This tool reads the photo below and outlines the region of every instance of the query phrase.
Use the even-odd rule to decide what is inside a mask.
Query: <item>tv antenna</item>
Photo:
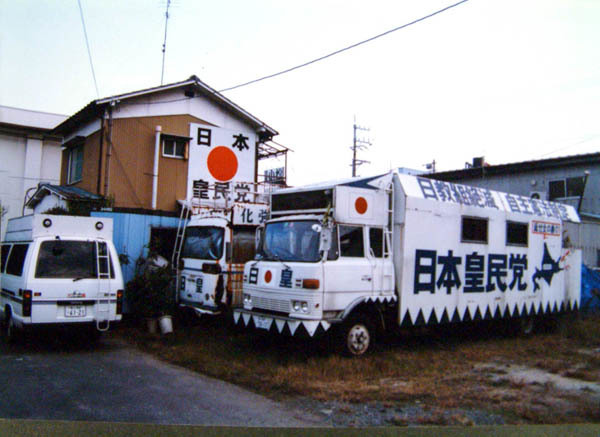
[[[353,128],[354,133],[353,138],[353,144],[351,148],[349,148],[353,151],[352,168],[352,177],[356,177],[356,171],[357,167],[361,165],[366,163],[370,163],[370,161],[362,160],[357,158],[357,150],[364,150],[371,146],[371,142],[366,139],[362,139],[357,136],[357,131],[368,131],[371,129],[364,127],[358,126],[355,118]]]
[[[167,0],[166,10],[165,15],[165,28],[164,39],[162,47],[162,60],[161,81],[161,87],[163,84],[164,75],[165,57],[166,49],[167,31],[169,15],[169,9],[171,1],[172,0]]]

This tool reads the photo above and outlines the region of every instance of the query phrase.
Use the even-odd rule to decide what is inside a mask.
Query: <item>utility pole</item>
[[[162,60],[161,81],[161,87],[163,84],[164,73],[165,57],[166,48],[167,32],[167,28],[169,16],[168,12],[171,0],[167,0],[167,3],[165,17],[165,28],[164,39],[162,47]]]
[[[364,150],[370,146],[371,146],[371,142],[368,140],[359,138],[357,135],[357,131],[369,131],[369,128],[361,127],[356,124],[356,117],[353,126],[353,145],[351,149],[353,153],[352,164],[352,177],[356,177],[356,171],[357,167],[361,165],[366,163],[370,163],[370,161],[362,160],[357,158],[357,150]]]

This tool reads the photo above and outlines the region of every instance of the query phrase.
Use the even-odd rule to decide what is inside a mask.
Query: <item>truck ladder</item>
[[[386,193],[388,193],[388,207],[387,211],[388,221],[388,225],[384,229],[383,255],[384,265],[382,269],[382,278],[381,284],[383,289],[385,282],[386,273],[385,264],[385,260],[390,260],[393,264],[393,237],[394,215],[394,199],[393,178],[392,180],[386,189]]]
[[[171,262],[173,271],[176,272],[178,271],[178,266],[181,252],[183,244],[184,235],[191,212],[191,209],[186,202],[186,204],[182,204],[182,207],[177,231],[175,244],[174,248]]]
[[[96,241],[97,256],[98,290],[96,304],[96,328],[100,331],[107,331],[109,328],[111,290],[110,271],[110,263],[107,244],[104,242]],[[107,290],[103,291],[104,284],[107,284]]]

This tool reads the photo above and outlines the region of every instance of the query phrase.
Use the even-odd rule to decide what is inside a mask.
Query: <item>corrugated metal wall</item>
[[[135,264],[140,256],[147,256],[151,230],[152,227],[173,228],[177,228],[180,218],[163,216],[101,211],[95,211],[90,214],[96,217],[105,217],[112,218],[114,229],[113,238],[114,244],[118,253],[127,255],[129,261],[129,265],[121,265],[125,283],[129,281],[133,278],[135,271]]]

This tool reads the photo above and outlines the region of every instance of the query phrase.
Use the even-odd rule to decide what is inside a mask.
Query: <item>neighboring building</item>
[[[44,182],[55,184],[59,183],[61,164],[61,135],[51,132],[54,127],[65,120],[67,116],[4,106],[0,106],[0,161],[0,201],[5,213],[2,218],[1,223],[3,237],[8,218],[20,216],[31,211],[24,210],[24,200],[28,191]]]
[[[482,158],[476,158],[466,169],[433,173],[423,176],[438,180],[476,186],[516,194],[528,198],[553,201],[572,205],[578,210],[583,224],[577,228],[569,231],[569,237],[575,245],[583,250],[584,263],[591,267],[600,267],[600,153],[591,153],[564,157],[497,165],[487,165]]]
[[[115,245],[121,254],[134,261],[140,256],[146,256],[149,242],[172,250],[175,238],[180,204],[196,197],[208,202],[221,199],[252,201],[259,188],[258,162],[262,159],[285,155],[288,149],[270,141],[278,132],[192,75],[185,81],[95,100],[57,126],[52,133],[64,138],[60,185],[102,197],[109,208],[96,213],[113,217],[115,221]],[[38,205],[49,195],[60,203],[59,190],[55,187],[41,187],[31,200]],[[285,169],[268,175],[272,179],[277,175],[278,182],[285,184]],[[126,279],[132,279],[133,266],[124,269]]]

